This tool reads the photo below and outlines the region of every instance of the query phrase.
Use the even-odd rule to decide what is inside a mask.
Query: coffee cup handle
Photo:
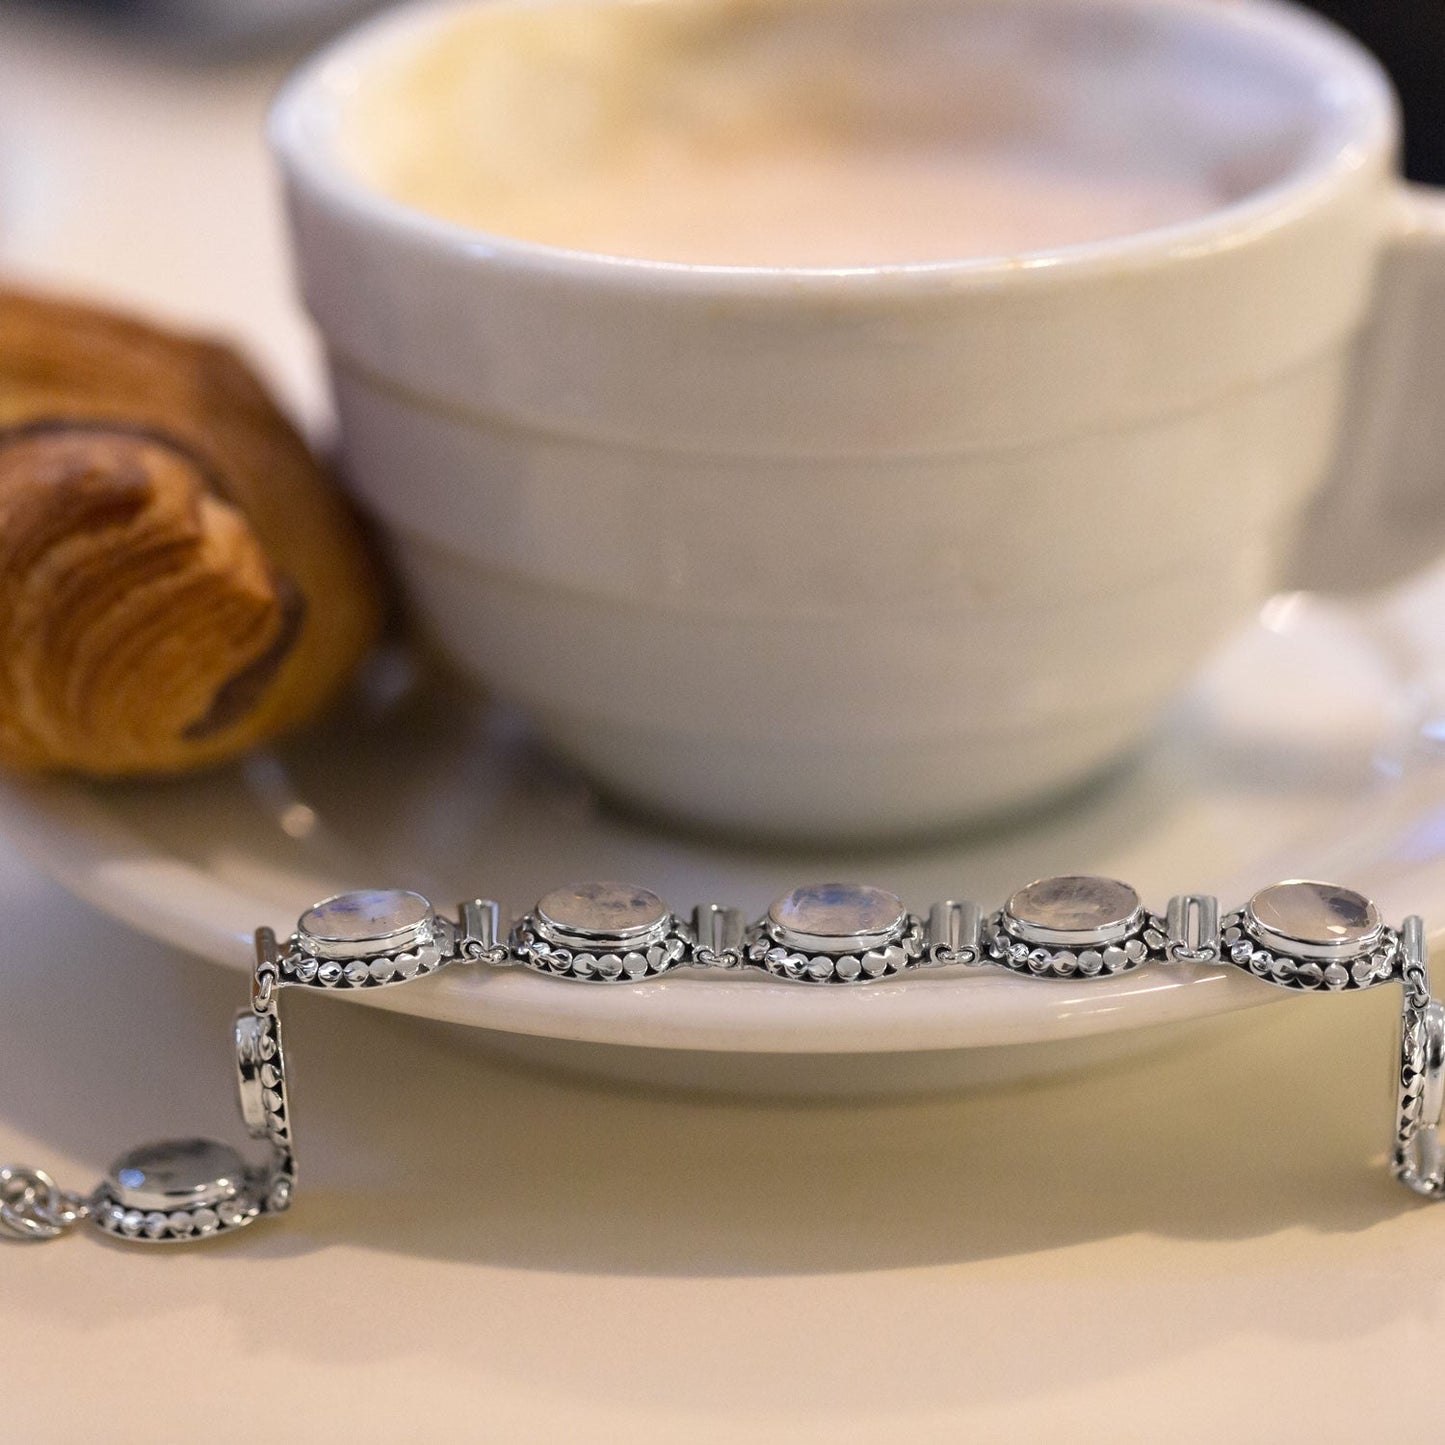
[[[1346,394],[1344,424],[1332,474],[1313,504],[1304,528],[1292,579],[1297,585],[1331,591],[1386,587],[1445,553],[1445,189],[1402,184],[1391,237],[1382,256],[1372,316],[1356,348]]]

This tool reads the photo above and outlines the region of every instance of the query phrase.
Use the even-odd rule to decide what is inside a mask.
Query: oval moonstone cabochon
[[[795,947],[829,950],[875,947],[893,940],[906,923],[906,913],[898,896],[884,889],[864,885],[841,883],[825,883],[800,886],[772,903],[768,917],[780,939]]]
[[[1344,950],[1350,947],[1369,947],[1381,931],[1381,918],[1374,902],[1357,892],[1335,885],[1307,880],[1291,880],[1269,886],[1254,895],[1247,906],[1246,917],[1258,932],[1293,943]]]
[[[1137,921],[1141,905],[1135,889],[1118,880],[1090,875],[1064,875],[1035,881],[1014,893],[1004,909],[1010,923],[1020,925],[1020,932],[1049,941],[1067,942],[1073,939],[1097,941],[1124,933]]]
[[[645,888],[612,882],[585,882],[556,889],[546,894],[536,905],[535,914],[545,930],[561,937],[592,941],[629,941],[664,930],[670,918],[670,911],[658,896]]]
[[[127,1209],[166,1211],[180,1208],[212,1206],[235,1197],[244,1185],[246,1166],[238,1152],[221,1142],[202,1138],[191,1138],[150,1143],[132,1150],[112,1164],[105,1185],[113,1200]]]
[[[432,919],[432,906],[423,896],[409,890],[377,889],[347,892],[322,901],[303,914],[297,926],[307,945],[318,955],[335,957],[407,947],[418,939]]]

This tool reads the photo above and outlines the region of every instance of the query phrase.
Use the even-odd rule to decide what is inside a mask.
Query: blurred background
[[[132,33],[191,54],[197,63],[223,63],[269,49],[303,47],[378,5],[372,0],[22,0],[0,0],[0,13],[19,9],[64,12],[114,32]],[[1314,0],[1311,7],[1354,33],[1380,57],[1391,73],[1403,99],[1406,118],[1406,173],[1414,180],[1445,182],[1445,5],[1436,0]]]
[[[1386,65],[1402,98],[1405,115],[1405,168],[1411,180],[1445,183],[1445,5],[1432,0],[1321,0],[1312,7],[1359,37]]]
[[[197,63],[222,63],[269,49],[300,47],[377,6],[374,0],[27,0],[20,8],[12,1],[3,8],[63,11],[110,30],[138,34],[160,44],[190,52]],[[1445,182],[1445,5],[1438,0],[1314,0],[1312,7],[1359,37],[1384,61],[1402,96],[1406,118],[1406,172],[1413,180]]]

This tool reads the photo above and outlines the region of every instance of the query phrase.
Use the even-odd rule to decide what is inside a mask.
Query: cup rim
[[[415,0],[362,21],[301,62],[279,87],[267,114],[266,133],[270,149],[290,182],[348,218],[411,247],[500,270],[522,271],[589,285],[694,292],[795,293],[838,288],[910,293],[1044,283],[1106,270],[1122,262],[1147,265],[1227,250],[1274,232],[1308,212],[1376,158],[1398,148],[1399,109],[1392,83],[1376,58],[1341,27],[1283,0],[1252,0],[1225,6],[1214,0],[1087,0],[1098,9],[1157,14],[1172,11],[1217,28],[1257,39],[1310,62],[1329,86],[1338,124],[1321,128],[1288,173],[1198,216],[1115,236],[1016,253],[852,266],[746,265],[668,261],[562,247],[476,228],[431,214],[381,190],[348,168],[322,134],[328,114],[354,90],[359,69],[406,35],[444,24],[453,16],[490,8],[497,0]],[[657,0],[587,0],[598,5],[649,5]],[[544,8],[564,0],[505,0],[529,8]],[[1076,3],[1072,0],[1026,0],[1036,6]]]

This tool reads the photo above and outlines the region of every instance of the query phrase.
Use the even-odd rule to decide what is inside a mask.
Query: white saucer
[[[79,895],[135,927],[238,970],[250,967],[250,932],[262,922],[287,930],[305,905],[340,886],[409,883],[446,906],[464,894],[492,892],[519,909],[559,880],[615,875],[649,885],[682,909],[706,897],[758,910],[787,885],[837,875],[892,886],[915,908],[952,893],[992,905],[1019,883],[1046,872],[1088,868],[1128,878],[1157,906],[1173,891],[1215,889],[1232,901],[1283,875],[1320,873],[1371,891],[1394,918],[1412,909],[1445,920],[1445,770],[1429,749],[1429,635],[1445,612],[1445,578],[1435,575],[1366,614],[1300,598],[1281,599],[1216,659],[1141,759],[1048,815],[904,854],[823,858],[759,854],[669,836],[599,810],[585,786],[536,754],[515,726],[463,698],[411,699],[379,685],[340,722],[277,753],[219,773],[169,784],[101,788],[66,782],[0,783],[0,825]],[[63,90],[28,83],[36,56],[20,46],[7,75],[12,123],[36,137],[23,169],[3,175],[8,220],[0,248],[10,272],[102,294],[244,337],[300,415],[324,432],[326,408],[315,342],[289,291],[273,179],[261,145],[259,118],[276,77],[266,66],[228,78],[154,65],[98,52],[83,65],[86,82]],[[510,971],[490,976],[458,969],[406,988],[357,995],[379,1005],[446,1020],[595,1068],[723,1083],[751,1077],[837,1081],[841,1054],[849,1077],[940,1082],[1044,1069],[1151,1036],[1147,1026],[1269,1002],[1280,994],[1230,971],[1149,972],[1074,985],[992,976],[926,976],[851,990],[792,987],[752,979],[678,978],[636,987],[587,987]],[[127,156],[139,146],[154,158],[144,207],[136,204],[134,167],[115,163],[120,110]],[[1350,515],[1348,554],[1356,553],[1362,498]],[[108,244],[118,225],[135,244]],[[1405,546],[1424,537],[1418,513]],[[1401,566],[1398,538],[1386,562]]]
[[[1174,891],[1217,891],[1227,906],[1280,876],[1328,876],[1372,892],[1392,917],[1412,910],[1445,919],[1445,870],[1428,866],[1442,845],[1445,769],[1431,748],[1430,662],[1417,643],[1445,606],[1445,576],[1436,574],[1366,611],[1296,593],[1274,599],[1259,621],[1220,652],[1141,758],[1046,814],[902,852],[844,855],[764,853],[669,833],[609,811],[570,771],[537,752],[520,721],[414,672],[401,655],[380,658],[349,707],[313,735],[202,778],[105,787],[64,781],[7,782],[0,789],[0,825],[75,893],[138,929],[240,971],[250,966],[252,929],[266,923],[286,932],[309,902],[342,888],[372,884],[416,887],[444,907],[473,894],[493,895],[518,912],[558,881],[613,876],[650,886],[681,912],[702,899],[733,903],[755,913],[793,883],[837,876],[891,887],[915,910],[942,896],[973,897],[987,908],[1031,877],[1058,871],[1097,871],[1130,880],[1156,908]],[[385,1008],[516,1035],[670,1051],[714,1051],[713,1063],[680,1073],[717,1082],[715,1051],[792,1056],[982,1050],[943,1068],[951,1077],[998,1077],[1079,1060],[1081,1048],[1020,1054],[1015,1047],[1102,1037],[1274,1001],[1278,992],[1230,969],[1193,968],[1053,983],[990,973],[931,974],[855,988],[818,989],[729,976],[684,976],[626,987],[570,984],[520,971],[456,969],[406,988],[354,995]],[[575,1054],[581,1065],[657,1076],[659,1055],[625,1062]]]

